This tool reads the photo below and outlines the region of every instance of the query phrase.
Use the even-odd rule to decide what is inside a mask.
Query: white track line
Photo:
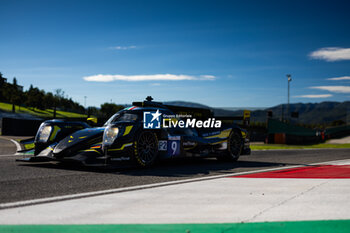
[[[16,141],[12,139],[9,140],[14,143],[16,146],[17,151],[22,150],[21,145]]]
[[[0,209],[11,208],[23,206],[33,205],[51,202],[54,202],[66,200],[73,199],[89,197],[102,195],[116,193],[145,189],[171,185],[181,184],[185,183],[202,181],[214,179],[223,178],[231,176],[235,176],[254,173],[271,171],[278,170],[294,168],[304,166],[302,165],[296,165],[294,166],[286,166],[275,168],[265,169],[250,171],[220,175],[196,178],[174,181],[164,182],[152,184],[134,186],[130,187],[111,189],[91,192],[87,192],[78,194],[65,195],[61,196],[45,198],[23,201],[0,204]],[[324,162],[309,164],[310,165],[314,165],[334,163],[334,162],[339,163],[342,161],[348,162],[350,159],[346,159],[342,160],[339,160]]]

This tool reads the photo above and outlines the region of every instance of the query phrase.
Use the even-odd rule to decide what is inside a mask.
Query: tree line
[[[6,81],[6,77],[5,79],[0,71],[0,102],[12,104],[12,112],[16,112],[15,106],[31,108],[34,112],[36,108],[42,110],[49,109],[53,109],[53,117],[55,118],[57,109],[65,111],[78,113],[92,115],[99,117],[108,117],[112,115],[126,106],[121,105],[117,105],[113,103],[107,103],[101,104],[101,108],[91,107],[85,109],[82,105],[68,97],[62,89],[56,89],[54,93],[45,91],[36,87],[30,86],[28,90],[24,91],[20,85],[18,85],[17,80],[14,76],[12,83]]]

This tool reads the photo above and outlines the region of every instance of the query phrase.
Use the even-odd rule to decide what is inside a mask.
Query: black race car
[[[167,159],[185,157],[206,157],[213,156],[223,160],[236,161],[240,155],[246,155],[250,154],[249,140],[247,131],[234,124],[233,120],[242,120],[247,123],[250,118],[242,117],[214,117],[211,110],[203,108],[192,108],[167,105],[149,100],[141,102],[134,102],[132,107],[125,108],[114,115],[101,127],[92,128],[85,123],[56,120],[45,121],[40,127],[34,140],[34,150],[18,151],[26,157],[18,161],[73,161],[92,166],[99,165],[128,163],[132,162],[143,167],[150,166],[158,159]]]

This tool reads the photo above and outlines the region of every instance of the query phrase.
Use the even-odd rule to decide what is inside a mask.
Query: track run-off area
[[[220,162],[215,159],[191,159],[159,162],[154,168],[142,169],[133,167],[109,169],[85,168],[55,163],[34,163],[14,162],[19,156],[12,155],[16,148],[9,139],[0,138],[0,148],[8,148],[0,150],[0,232],[108,232],[112,231],[123,232],[350,232],[350,149],[271,150],[267,151],[253,151],[251,156],[242,156],[237,163]]]

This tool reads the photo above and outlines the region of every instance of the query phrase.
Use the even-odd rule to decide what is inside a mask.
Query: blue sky
[[[83,104],[87,95],[87,105],[98,106],[103,102],[130,103],[136,100],[141,100],[150,94],[158,101],[180,100],[197,102],[215,107],[267,107],[287,102],[287,81],[286,74],[292,74],[291,91],[291,102],[345,101],[350,99],[350,17],[348,13],[350,4],[346,1],[132,1],[26,1],[0,0],[0,72],[11,81],[14,76],[26,90],[31,84],[47,91],[53,91],[58,88],[63,89],[68,96]]]

